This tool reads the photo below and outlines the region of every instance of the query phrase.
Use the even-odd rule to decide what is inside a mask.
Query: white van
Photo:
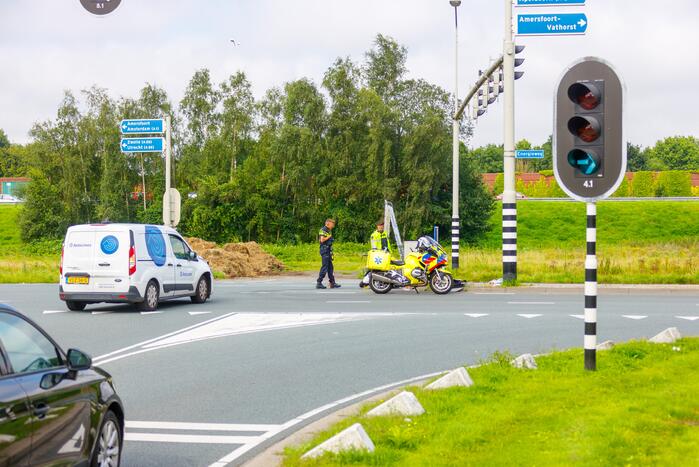
[[[207,262],[196,254],[176,230],[168,227],[138,224],[89,224],[69,227],[64,241],[61,259],[59,294],[60,299],[65,301],[68,308],[75,311],[83,310],[87,304],[104,302],[109,303],[137,303],[140,309],[149,311],[156,310],[159,301],[190,296],[194,303],[204,303],[212,293],[213,275]]]

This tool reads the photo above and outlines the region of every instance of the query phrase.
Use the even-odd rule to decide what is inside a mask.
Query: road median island
[[[577,349],[536,356],[537,370],[517,369],[512,364],[513,354],[497,353],[478,367],[467,369],[475,385],[468,387],[456,387],[435,391],[419,387],[405,388],[416,396],[425,411],[423,415],[368,417],[367,413],[385,400],[372,401],[360,408],[356,415],[345,418],[304,444],[285,448],[282,464],[286,466],[319,465],[375,465],[380,466],[431,465],[695,465],[699,456],[699,338],[684,338],[669,344],[656,344],[646,341],[632,341],[598,353],[598,372],[586,372],[583,368],[583,350]],[[353,450],[327,454],[311,459],[302,459],[303,454],[358,422],[376,447],[373,452]]]

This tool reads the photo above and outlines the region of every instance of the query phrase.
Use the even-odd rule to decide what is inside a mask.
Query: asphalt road
[[[184,300],[163,304],[157,313],[142,314],[126,306],[93,305],[83,312],[69,312],[57,297],[56,285],[0,285],[0,301],[11,304],[36,320],[66,348],[77,347],[91,354],[97,364],[111,372],[126,407],[128,424],[123,466],[176,466],[237,465],[281,435],[324,413],[323,406],[384,385],[478,361],[496,350],[534,353],[583,345],[582,292],[544,293],[525,288],[511,294],[491,289],[439,296],[397,290],[383,297],[358,288],[354,280],[337,290],[316,291],[308,277],[217,282],[212,300],[200,306]],[[599,339],[620,341],[651,336],[670,326],[677,326],[684,335],[699,335],[699,293],[649,291],[625,295],[602,291],[599,301]]]

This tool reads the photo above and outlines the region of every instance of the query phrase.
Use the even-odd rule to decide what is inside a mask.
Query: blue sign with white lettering
[[[546,6],[584,6],[587,0],[516,0],[516,6],[519,7]]]
[[[588,24],[586,15],[582,13],[575,13],[573,14],[532,14],[518,15],[517,24],[517,35],[580,35],[585,34]]]
[[[544,150],[543,149],[539,150],[516,150],[516,159],[544,159]]]
[[[164,125],[162,119],[126,119],[121,121],[120,125],[121,133],[126,134],[137,134],[160,133],[164,133]]]
[[[121,139],[121,152],[128,153],[136,153],[159,152],[163,151],[163,137],[155,137],[153,138],[125,138]]]

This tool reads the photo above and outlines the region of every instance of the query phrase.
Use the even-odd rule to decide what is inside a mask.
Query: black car
[[[120,461],[124,427],[124,413],[122,404],[116,393],[109,374],[91,364],[91,357],[76,349],[71,349],[66,353],[35,323],[11,307],[0,304],[0,466],[118,466]]]

